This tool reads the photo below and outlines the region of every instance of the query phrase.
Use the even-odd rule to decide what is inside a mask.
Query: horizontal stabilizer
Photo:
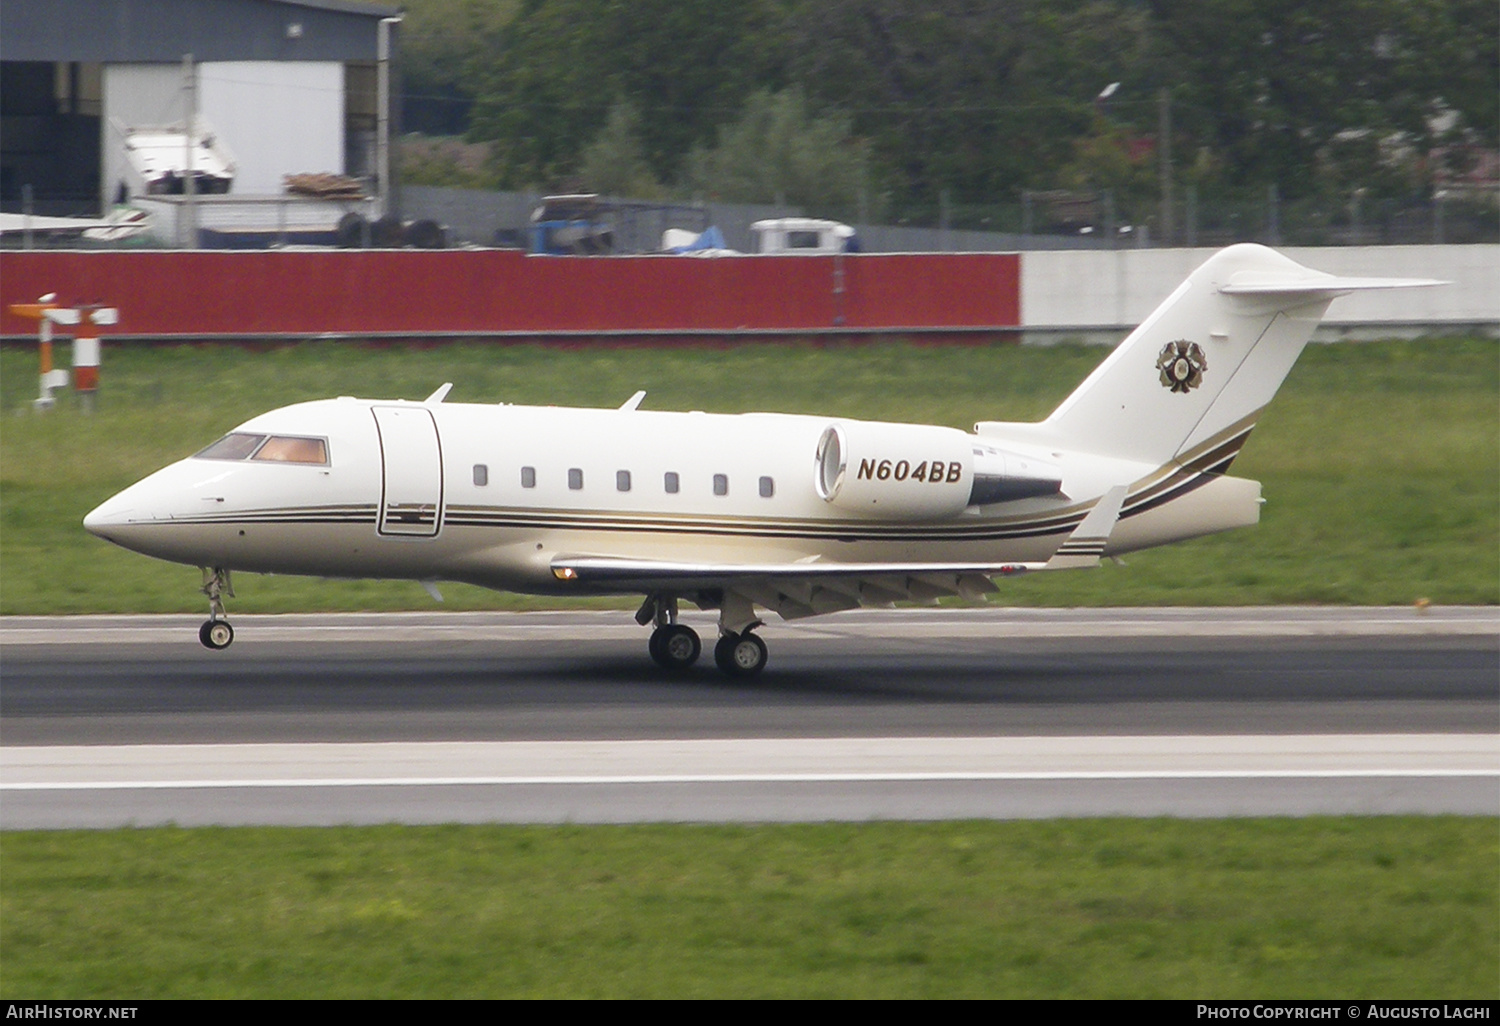
[[[1230,281],[1220,287],[1219,292],[1230,295],[1283,295],[1306,294],[1334,297],[1356,291],[1437,286],[1451,283],[1439,280],[1367,277],[1345,277],[1313,273],[1303,275],[1269,274],[1254,272],[1241,272],[1232,276]]]

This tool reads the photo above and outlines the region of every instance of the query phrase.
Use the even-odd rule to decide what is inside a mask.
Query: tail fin
[[[1161,465],[1173,460],[1199,462],[1204,470],[1222,469],[1235,456],[1261,411],[1275,394],[1334,298],[1355,290],[1441,284],[1430,280],[1342,278],[1309,269],[1265,247],[1244,243],[1221,251],[1204,263],[1126,339],[1042,424],[1049,436],[1101,454]]]

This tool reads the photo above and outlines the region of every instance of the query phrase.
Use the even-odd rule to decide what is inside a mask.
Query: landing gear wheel
[[[223,594],[234,595],[229,569],[219,567],[202,567],[203,582],[202,591],[209,599],[211,617],[200,626],[199,639],[204,646],[214,650],[222,650],[232,643],[234,635],[233,629],[227,620]]]
[[[765,667],[768,657],[767,647],[759,637],[750,631],[739,634],[727,634],[721,637],[715,648],[715,661],[720,670],[730,677],[751,677],[760,673]]]
[[[200,642],[206,647],[215,650],[221,650],[226,648],[232,643],[234,636],[233,628],[227,620],[211,619],[206,621],[200,626],[199,635]]]
[[[657,664],[668,670],[680,670],[691,666],[699,657],[702,647],[700,638],[695,631],[683,624],[668,624],[654,630],[650,638],[649,649],[651,656]]]

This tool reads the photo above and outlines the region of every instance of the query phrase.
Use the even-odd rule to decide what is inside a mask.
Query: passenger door
[[[382,491],[377,528],[379,533],[389,535],[431,537],[437,534],[440,526],[443,498],[443,475],[440,440],[431,410],[421,407],[372,406],[379,436],[382,459]]]

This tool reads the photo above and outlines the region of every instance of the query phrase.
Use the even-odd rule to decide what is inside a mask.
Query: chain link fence
[[[943,193],[931,202],[901,205],[861,202],[858,210],[790,206],[699,203],[652,204],[621,199],[631,215],[623,221],[615,253],[658,251],[662,230],[675,226],[697,231],[710,224],[719,226],[731,249],[750,250],[750,223],[763,218],[807,216],[847,221],[856,227],[865,252],[928,252],[1224,246],[1238,242],[1257,242],[1274,246],[1338,246],[1500,243],[1500,191],[1490,189],[1447,190],[1427,199],[1376,199],[1358,191],[1342,201],[1284,200],[1276,187],[1231,197],[1204,197],[1189,186],[1178,191],[1169,205],[1136,196],[1122,199],[1107,191],[1046,190],[1025,192],[1018,203],[951,203]],[[540,194],[413,186],[400,189],[400,217],[406,221],[429,220],[443,227],[447,245],[524,245],[531,211],[540,200]],[[170,248],[177,244],[173,220],[156,211],[154,230],[127,237],[92,238],[79,231],[22,231],[19,217],[0,236],[0,248]],[[262,219],[269,246],[311,241],[287,237],[288,217],[268,213]],[[229,207],[235,197],[214,197]],[[323,218],[332,226],[336,212]]]
[[[1046,190],[1025,192],[1019,203],[967,204],[939,201],[888,211],[885,222],[902,228],[935,230],[939,235],[970,232],[997,233],[1018,237],[1017,248],[1112,248],[1162,246],[1223,246],[1238,242],[1256,242],[1277,246],[1337,246],[1500,243],[1500,190],[1449,190],[1427,199],[1375,199],[1360,191],[1341,203],[1318,199],[1283,200],[1274,186],[1250,195],[1202,197],[1190,186],[1178,192],[1170,202],[1118,201],[1111,191]]]

